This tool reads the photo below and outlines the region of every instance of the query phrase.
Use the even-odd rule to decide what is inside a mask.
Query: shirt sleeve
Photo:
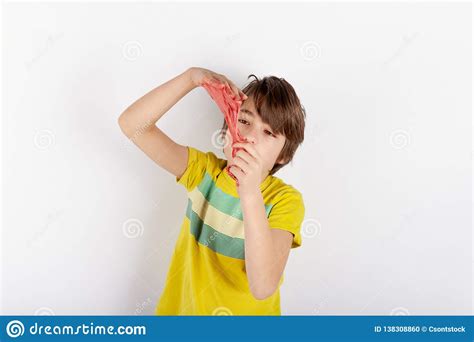
[[[188,151],[188,155],[187,166],[184,172],[181,176],[176,176],[176,182],[184,186],[188,192],[192,190],[201,182],[204,177],[209,158],[208,154],[190,146],[186,146]]]
[[[291,248],[295,248],[301,246],[302,242],[301,234],[300,232],[305,213],[305,210],[303,198],[300,192],[295,189],[287,191],[283,191],[274,204],[270,211],[268,219],[269,225],[271,229],[280,229],[288,231],[293,234],[293,240]]]

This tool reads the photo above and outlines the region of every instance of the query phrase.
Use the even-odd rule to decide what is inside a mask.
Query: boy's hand
[[[237,98],[243,100],[247,99],[247,95],[246,95],[230,80],[225,76],[204,68],[195,67],[191,67],[189,70],[190,76],[192,81],[195,86],[202,86],[202,84],[208,81],[212,81],[213,80],[224,85],[228,85],[232,91],[233,91]]]
[[[259,189],[262,179],[263,165],[261,157],[251,142],[243,142],[241,143],[234,143],[231,147],[240,148],[233,159],[234,163],[228,167],[231,173],[237,178],[238,184],[237,190],[241,198],[247,196],[255,194],[261,190]]]

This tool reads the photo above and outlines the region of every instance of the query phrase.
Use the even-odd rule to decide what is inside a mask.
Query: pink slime
[[[238,122],[238,115],[242,102],[235,94],[227,84],[220,83],[219,81],[212,79],[208,81],[205,81],[202,85],[216,103],[223,114],[233,141],[233,143],[240,142],[246,142],[247,140],[241,136],[237,126]],[[226,170],[228,173],[238,184],[238,180],[232,173],[227,165]],[[232,147],[232,157],[234,158],[238,150],[243,148],[236,148]]]

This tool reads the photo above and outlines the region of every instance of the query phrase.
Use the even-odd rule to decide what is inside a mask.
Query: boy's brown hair
[[[273,175],[281,168],[291,161],[298,147],[304,141],[304,135],[306,112],[299,99],[292,85],[284,79],[273,76],[267,76],[260,80],[252,73],[248,78],[254,77],[255,79],[245,86],[242,90],[249,98],[252,97],[258,114],[263,122],[267,124],[271,127],[275,134],[282,134],[287,138],[277,160],[282,159],[286,161],[282,164],[276,162],[269,174]],[[227,124],[225,119],[221,130],[222,138],[224,138],[227,130]]]

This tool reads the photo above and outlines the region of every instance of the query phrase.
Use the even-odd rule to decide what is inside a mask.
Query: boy
[[[301,245],[300,227],[304,217],[304,203],[300,192],[272,174],[291,161],[297,148],[304,140],[305,111],[291,85],[283,79],[272,76],[253,80],[242,91],[223,75],[201,68],[193,67],[149,92],[129,106],[119,117],[119,124],[123,132],[146,154],[160,166],[175,176],[177,182],[186,188],[188,197],[186,213],[170,264],[165,286],[154,313],[158,315],[281,315],[279,288],[283,281],[283,272],[291,249]],[[219,82],[230,87],[241,106],[238,116],[238,130],[246,142],[234,144],[225,120],[222,129],[222,135],[228,143],[223,148],[226,159],[220,159],[212,152],[205,153],[193,147],[177,144],[154,124],[187,93],[211,80]],[[240,148],[233,159],[232,148]],[[226,172],[226,166],[236,180]]]

